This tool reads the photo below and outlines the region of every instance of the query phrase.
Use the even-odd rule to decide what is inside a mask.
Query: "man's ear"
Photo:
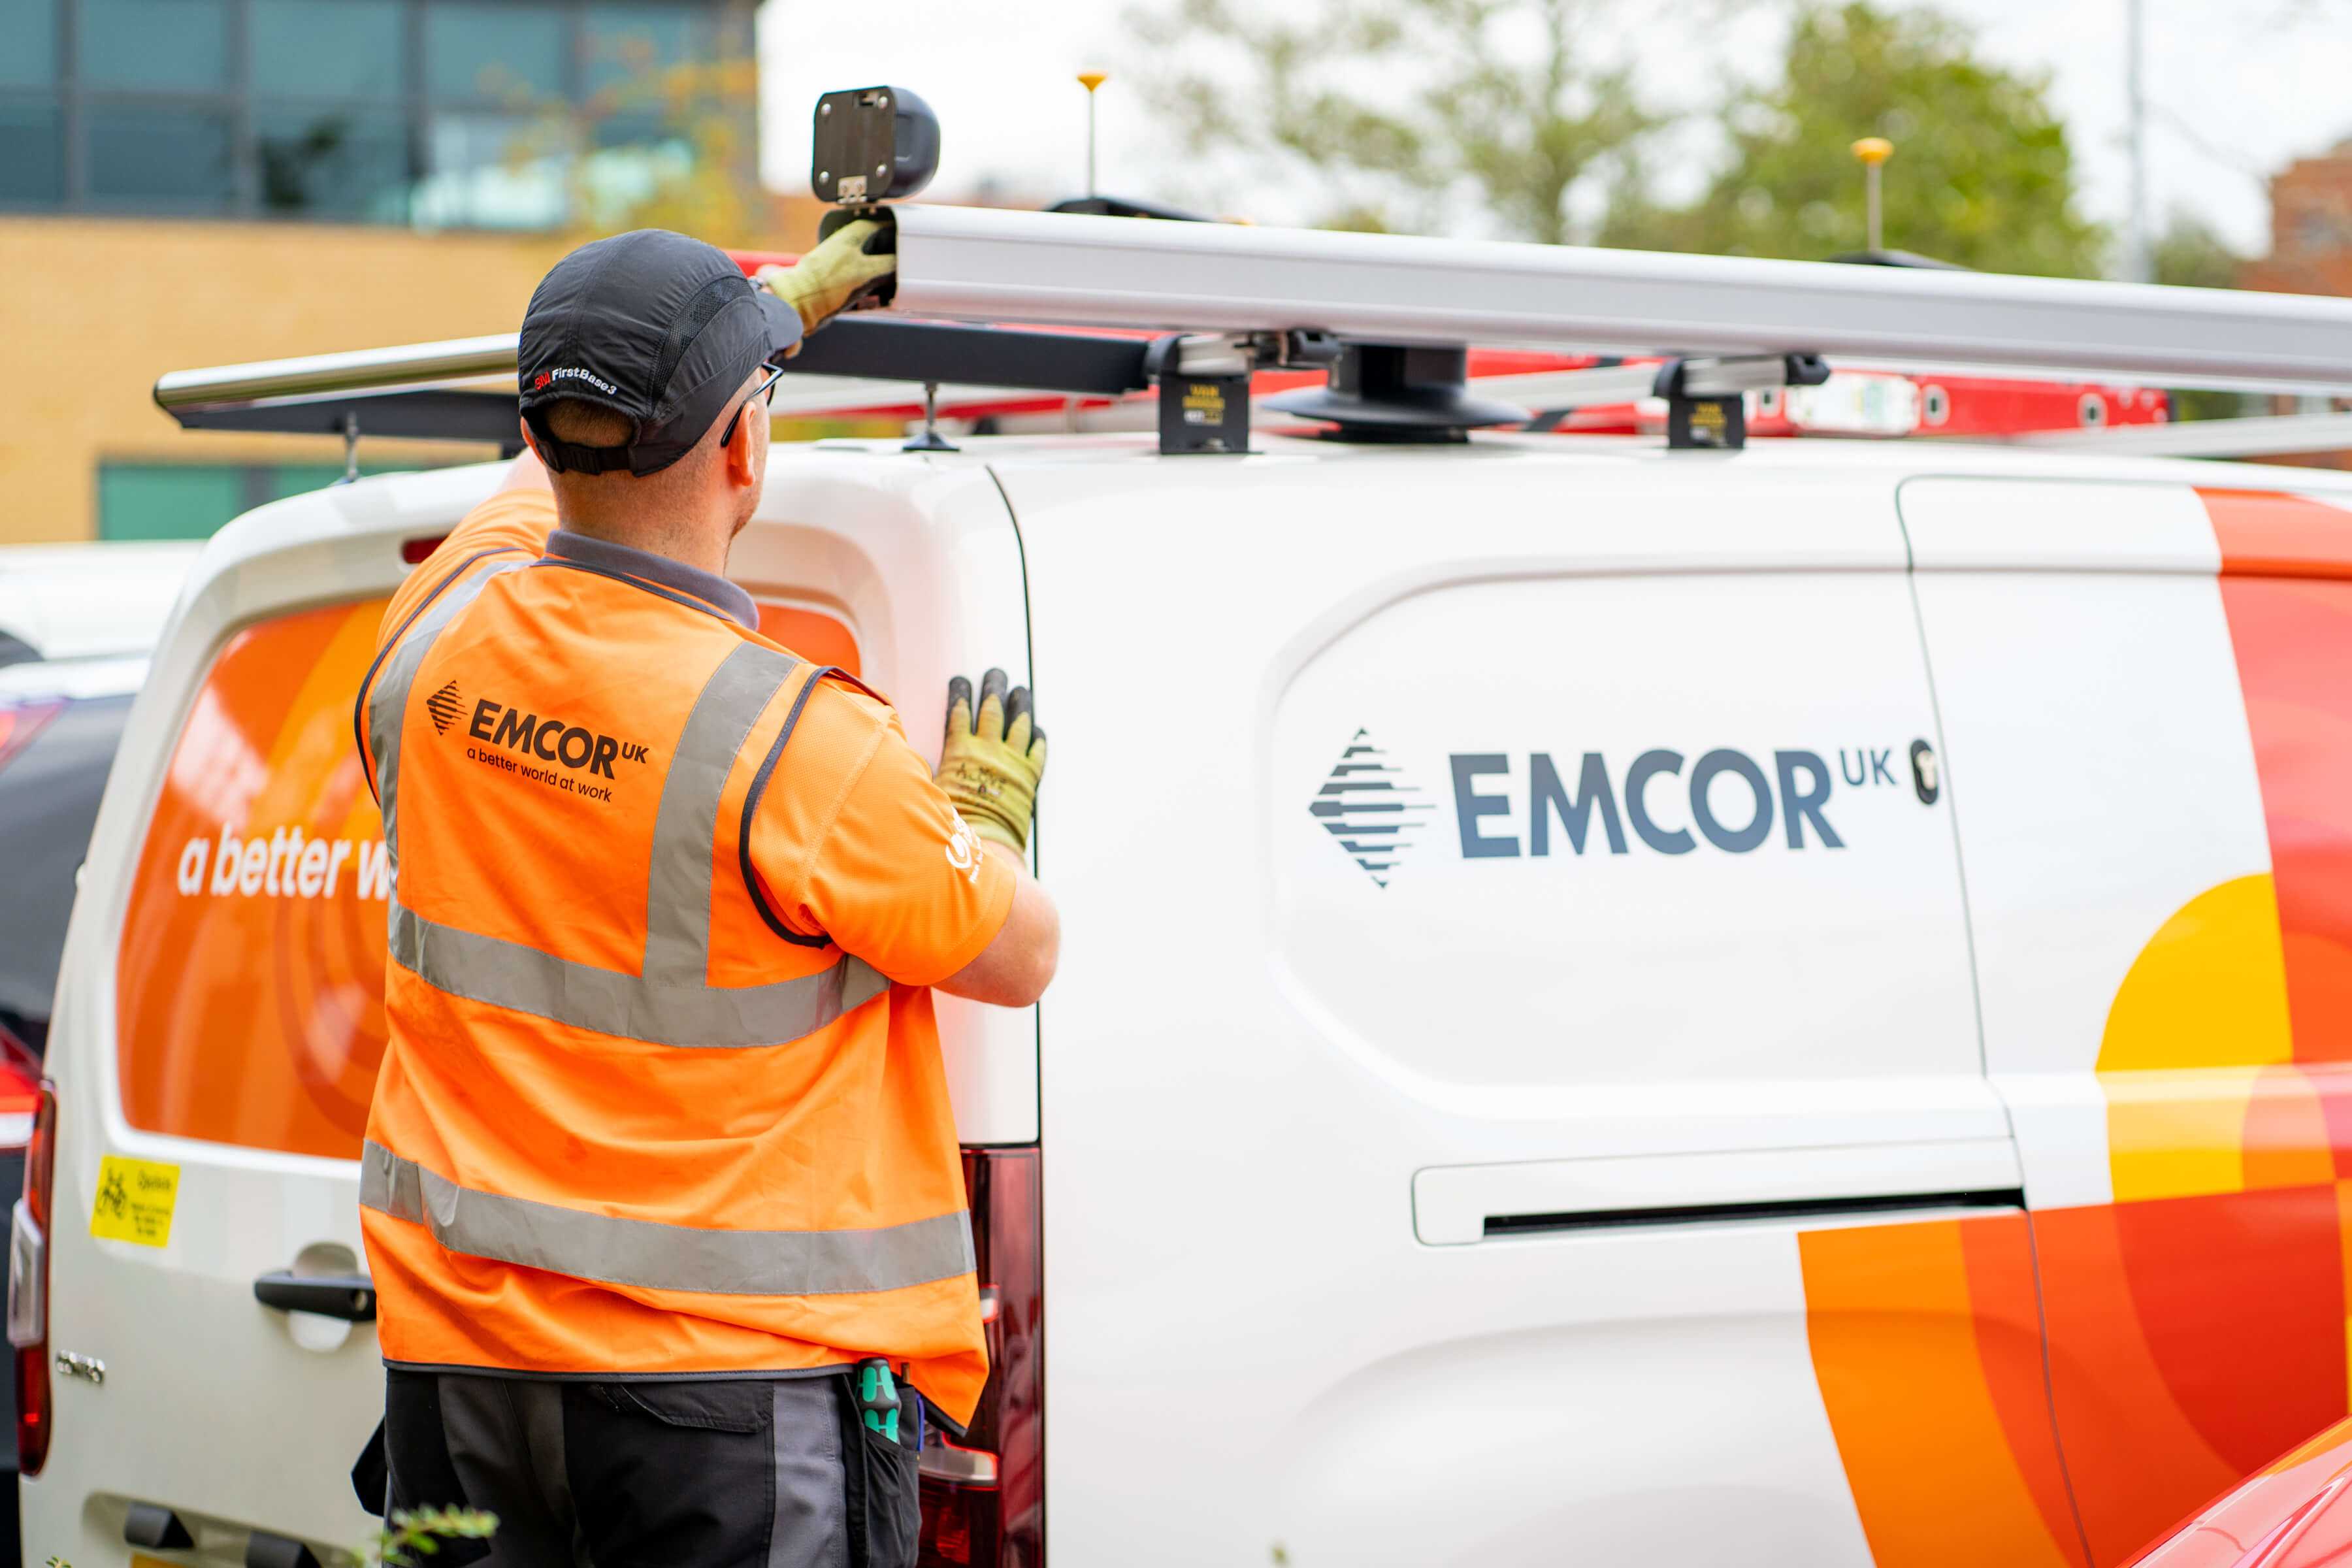
[[[768,416],[765,407],[747,406],[737,422],[733,437],[722,452],[727,479],[734,488],[748,488],[758,481],[760,476],[754,455],[754,437],[751,426],[754,419],[766,420]]]
[[[519,426],[523,441],[524,450],[546,471],[554,471],[547,466],[545,451],[539,446],[539,439],[534,429],[527,419],[519,419]]]

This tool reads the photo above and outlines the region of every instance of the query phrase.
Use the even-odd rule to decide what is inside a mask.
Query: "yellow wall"
[[[0,226],[0,543],[96,537],[96,474],[100,460],[340,463],[341,444],[331,439],[183,431],[152,403],[151,387],[164,371],[514,331],[539,278],[574,241],[551,236],[430,235],[373,227],[6,216]],[[362,441],[362,457],[375,460],[464,461],[496,455],[485,447]]]

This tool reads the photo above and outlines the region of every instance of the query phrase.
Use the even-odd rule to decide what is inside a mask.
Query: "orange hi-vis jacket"
[[[357,719],[394,867],[386,999],[390,1033],[363,1147],[361,1203],[386,1361],[398,1366],[604,1378],[789,1373],[887,1356],[953,1422],[969,1420],[986,1374],[966,1194],[928,987],[976,958],[1010,911],[1013,876],[971,839],[882,700],[763,639],[740,587],[664,558],[557,531],[548,493],[516,489],[485,502],[409,580],[389,607]]]

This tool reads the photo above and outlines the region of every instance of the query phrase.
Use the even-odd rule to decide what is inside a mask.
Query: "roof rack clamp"
[[[1667,442],[1669,449],[1739,450],[1746,439],[1745,395],[1749,392],[1823,384],[1830,369],[1818,354],[1790,353],[1778,355],[1674,359],[1660,367],[1651,391],[1668,403]]]
[[[1258,360],[1257,346],[1250,335],[1175,335],[1155,339],[1145,353],[1145,373],[1158,383],[1160,452],[1163,455],[1246,453],[1249,446],[1250,380]]]
[[[1345,347],[1336,333],[1319,330],[1301,329],[1278,331],[1258,331],[1249,335],[1259,368],[1297,369],[1326,369],[1339,360]]]

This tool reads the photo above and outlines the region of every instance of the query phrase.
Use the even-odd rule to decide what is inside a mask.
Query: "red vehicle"
[[[2352,1508],[2343,1500],[2352,1489],[2352,1418],[2328,1427],[2228,1490],[2134,1559],[2132,1568],[2326,1568],[2352,1561]]]

